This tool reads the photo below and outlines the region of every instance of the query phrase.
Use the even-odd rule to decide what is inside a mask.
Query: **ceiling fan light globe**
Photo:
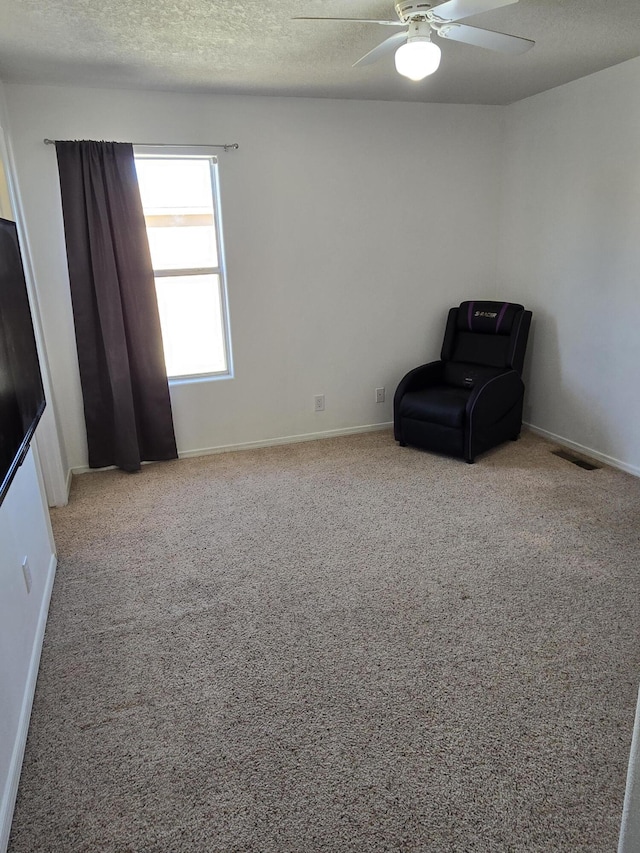
[[[411,39],[399,47],[395,54],[395,65],[398,73],[414,81],[419,81],[433,73],[438,69],[441,57],[441,49],[428,39],[423,38]]]

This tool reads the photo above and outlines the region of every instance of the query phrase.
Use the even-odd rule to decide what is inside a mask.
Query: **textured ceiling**
[[[507,104],[640,55],[640,0],[527,0],[468,19],[464,22],[536,40],[535,48],[520,56],[507,56],[441,39],[442,61],[438,72],[418,84],[396,74],[391,54],[375,64],[352,68],[352,63],[396,30],[371,24],[293,21],[295,15],[357,17],[395,19],[392,0],[247,0],[243,4],[213,0],[0,0],[0,80],[13,82],[201,92],[489,104]]]

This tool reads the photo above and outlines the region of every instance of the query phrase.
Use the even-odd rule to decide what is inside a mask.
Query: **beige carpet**
[[[109,471],[75,478],[70,505],[52,515],[60,558],[10,845],[11,853],[221,851],[280,853],[411,851],[615,851],[640,670],[639,480],[606,467],[589,473],[551,454],[552,445],[528,433],[470,465],[396,445],[385,432],[147,466],[138,476]]]

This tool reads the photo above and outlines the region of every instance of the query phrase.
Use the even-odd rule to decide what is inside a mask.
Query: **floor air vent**
[[[575,455],[567,451],[559,449],[552,451],[553,454],[586,470],[595,470],[600,468],[600,466]]]

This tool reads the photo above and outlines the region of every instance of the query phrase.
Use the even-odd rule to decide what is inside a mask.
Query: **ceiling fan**
[[[399,73],[413,80],[420,80],[435,72],[439,66],[441,52],[439,46],[431,41],[432,34],[442,38],[510,54],[520,54],[534,46],[534,41],[528,39],[476,27],[458,22],[462,19],[514,3],[519,0],[447,0],[441,3],[422,2],[422,0],[399,0],[394,5],[399,20],[379,20],[352,18],[314,17],[297,17],[293,20],[336,21],[375,24],[406,28],[388,38],[357,61],[354,66],[373,63],[388,53],[395,51],[395,65]]]

